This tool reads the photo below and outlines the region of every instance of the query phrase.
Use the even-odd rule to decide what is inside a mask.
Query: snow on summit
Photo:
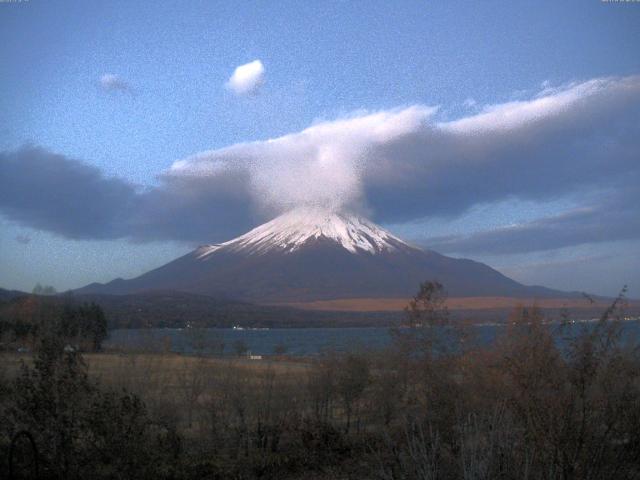
[[[262,253],[274,250],[278,251],[291,252],[298,250],[309,241],[322,238],[334,241],[352,253],[367,252],[372,254],[410,247],[405,242],[373,223],[359,216],[332,212],[326,210],[305,208],[291,211],[255,228],[242,236],[221,244],[204,246],[199,249],[197,258],[204,258],[221,249],[232,251],[244,251],[248,253]]]

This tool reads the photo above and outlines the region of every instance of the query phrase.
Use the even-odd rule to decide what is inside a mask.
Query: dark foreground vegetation
[[[102,342],[106,339],[108,332],[107,319],[101,307],[95,303],[84,303],[61,301],[57,299],[32,295],[23,297],[17,300],[0,303],[0,350],[24,349],[28,350],[39,345],[42,339],[55,338],[65,342],[66,349],[97,351],[101,349]]]
[[[478,348],[466,332],[450,322],[439,284],[425,284],[406,312],[407,327],[396,330],[392,347],[384,351],[325,355],[302,363],[289,360],[254,362],[197,356],[86,353],[66,348],[69,340],[57,329],[43,329],[32,357],[4,353],[0,370],[0,475],[12,473],[13,478],[126,479],[514,479],[640,479],[640,354],[637,343],[620,337],[620,298],[579,336],[568,338],[561,351],[554,340],[563,330],[562,324],[548,324],[536,308],[521,308],[513,313],[511,325],[491,347]]]

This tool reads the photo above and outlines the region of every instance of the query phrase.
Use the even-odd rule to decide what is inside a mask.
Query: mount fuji
[[[154,291],[177,291],[259,303],[279,303],[356,298],[407,298],[414,294],[421,282],[434,279],[443,284],[450,296],[463,297],[499,296],[504,297],[567,297],[566,293],[543,288],[522,285],[484,264],[466,259],[456,259],[411,245],[362,217],[306,208],[286,213],[236,238],[220,244],[205,245],[167,264],[130,280],[117,279],[105,284],[92,284],[75,291],[82,294],[131,294]]]

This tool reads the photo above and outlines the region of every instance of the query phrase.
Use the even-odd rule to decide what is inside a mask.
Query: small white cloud
[[[477,101],[474,99],[470,97],[463,102],[463,106],[467,108],[473,108],[477,106]]]
[[[255,94],[264,82],[264,76],[265,70],[264,66],[260,60],[255,60],[251,62],[240,66],[235,69],[233,74],[225,84],[226,88],[238,95]]]
[[[100,87],[105,91],[112,92],[114,91],[129,92],[131,91],[130,85],[125,81],[118,75],[109,73],[106,73],[101,76],[99,80]]]
[[[25,245],[30,243],[31,241],[31,237],[27,235],[23,234],[18,234],[15,238],[15,239],[18,243],[23,244]]]

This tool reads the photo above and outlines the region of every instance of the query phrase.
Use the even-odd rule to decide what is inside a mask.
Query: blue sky
[[[209,151],[217,163],[228,146],[296,134],[310,126],[421,106],[408,120],[392,115],[378,121],[406,125],[400,136],[415,134],[414,120],[446,130],[454,121],[479,115],[488,108],[567,93],[595,99],[588,107],[577,106],[553,132],[523,132],[521,143],[500,152],[501,162],[520,162],[520,170],[499,167],[495,172],[507,172],[498,181],[515,187],[486,188],[492,181],[475,168],[464,187],[470,198],[457,202],[464,168],[426,179],[447,186],[440,205],[413,184],[401,198],[402,182],[387,190],[368,174],[359,179],[357,197],[376,220],[414,242],[437,247],[449,254],[483,260],[519,281],[613,295],[626,282],[632,295],[640,297],[640,230],[632,228],[637,191],[627,179],[636,178],[640,149],[633,140],[639,112],[635,87],[640,69],[640,5],[594,1],[564,2],[206,2],[30,2],[0,3],[0,148],[8,163],[25,144],[36,148],[39,156],[58,155],[61,168],[34,183],[32,172],[46,160],[33,158],[4,178],[18,178],[20,202],[0,196],[0,287],[30,290],[36,282],[51,284],[62,290],[95,281],[134,276],[190,250],[195,243],[220,240],[266,218],[273,208],[237,205],[222,209],[203,201],[192,213],[210,224],[207,228],[184,223],[194,234],[176,233],[182,226],[152,226],[142,233],[119,226],[108,232],[54,221],[66,212],[41,206],[60,198],[73,184],[47,197],[48,182],[67,185],[60,171],[74,172],[73,162],[95,167],[96,183],[117,178],[122,192],[155,190],[146,204],[176,190],[176,183],[161,177],[178,161]],[[584,143],[610,145],[609,154],[587,163],[604,181],[588,178],[567,183],[566,189],[540,187],[555,175],[535,157],[559,154],[554,162],[561,171],[581,170]],[[236,67],[258,59],[264,66],[264,83],[251,94],[239,95],[224,86]],[[598,215],[610,218],[612,209],[629,228],[597,234]],[[360,156],[388,147],[380,138],[354,132],[363,143]],[[277,158],[263,176],[284,178],[297,168]],[[562,227],[576,233],[554,243],[555,217],[573,219]],[[601,86],[595,95],[578,86],[602,78],[627,79]],[[341,163],[318,183],[342,184]],[[143,210],[148,215],[169,217],[157,202]],[[587,116],[607,122],[605,131],[587,124]],[[530,231],[527,242],[513,236],[515,227]],[[112,88],[100,83],[107,74],[121,82]],[[522,245],[508,252],[486,246],[490,245]],[[255,191],[237,201],[255,204]],[[335,152],[333,137],[318,140]],[[536,189],[520,186],[522,177],[531,179]],[[609,201],[612,191],[624,191],[626,196]],[[406,152],[394,137],[392,152]],[[412,154],[409,163],[432,161]],[[268,183],[267,192],[286,187]],[[428,201],[433,205],[422,209],[413,205]],[[435,160],[453,158],[448,150]],[[291,155],[285,147],[273,155]],[[585,124],[569,132],[578,119]],[[224,215],[234,213],[237,224]],[[198,184],[193,193],[209,187]]]

